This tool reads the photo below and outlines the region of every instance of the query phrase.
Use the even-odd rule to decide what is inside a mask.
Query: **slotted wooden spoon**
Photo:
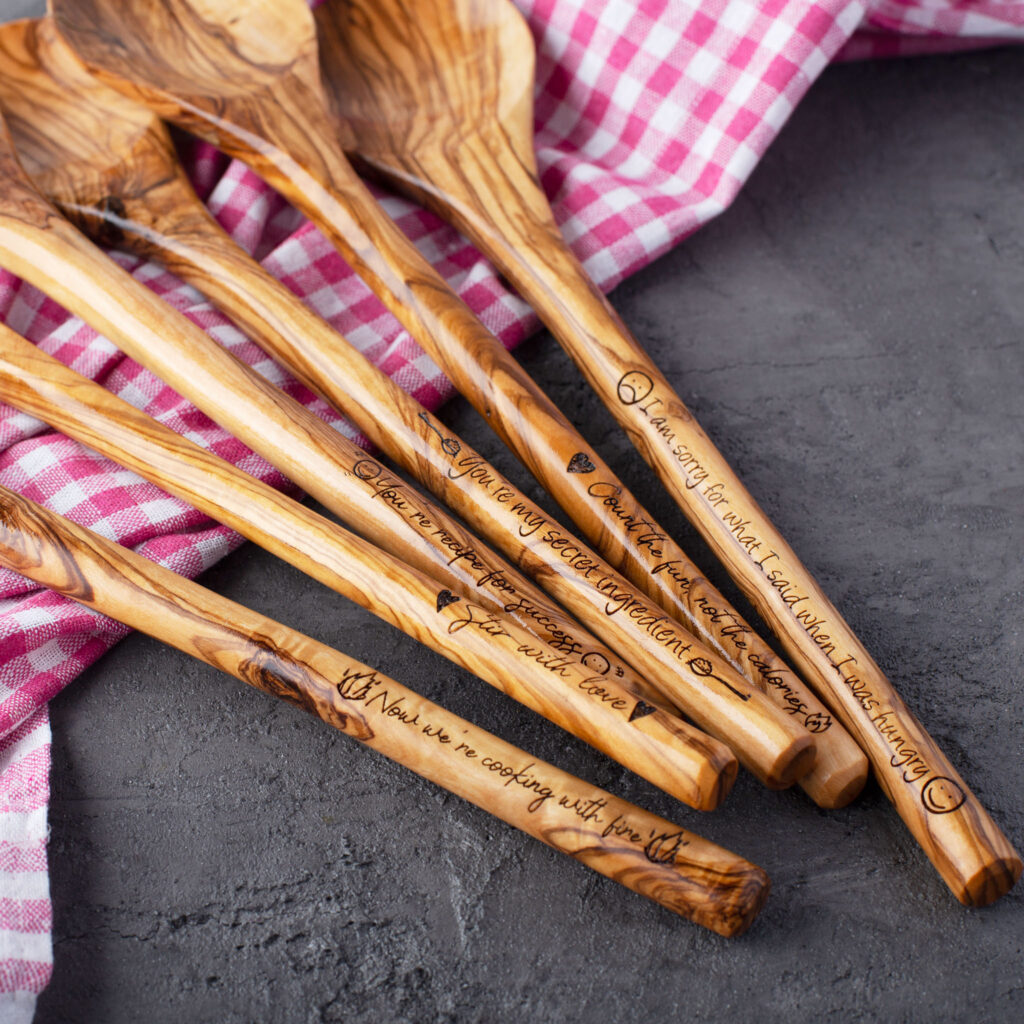
[[[463,478],[491,494],[492,515],[487,524],[492,540],[510,550],[523,568],[536,574],[547,590],[681,708],[701,728],[727,743],[742,763],[770,787],[787,786],[812,769],[816,750],[809,733],[739,674],[720,655],[702,646],[611,569],[550,519],[477,456],[464,456],[442,436],[432,450],[450,478]],[[235,30],[239,34],[224,56],[233,85],[225,85],[226,100],[196,100],[220,112],[212,122],[229,127],[246,146],[264,154],[271,151],[270,143],[257,143],[254,131],[262,125],[259,110],[269,106],[290,145],[305,144],[307,126],[298,119],[316,102],[319,91],[312,23],[304,6],[299,11],[308,21],[308,50],[314,77],[303,71],[294,75],[295,93],[283,89],[279,106],[272,102],[273,64],[248,65],[246,56],[255,58],[260,45],[249,16],[257,8],[242,5],[223,32],[191,8],[146,6],[145,11],[124,10],[113,20],[126,29],[144,28],[147,13],[168,20],[157,28],[169,33],[168,45],[184,44],[183,30],[222,48]],[[338,214],[343,210],[336,196],[324,190],[294,158],[274,149],[286,170]],[[408,246],[400,232],[377,209],[359,181],[349,169],[354,191],[366,196],[374,234],[392,232]],[[24,275],[41,273],[15,244],[1,251]],[[313,146],[311,166],[321,166],[321,157],[332,152],[327,112],[322,113],[324,151]],[[260,103],[240,89],[251,78],[260,81],[271,77]],[[56,291],[70,308],[80,299],[70,294],[64,282],[54,279],[42,287]],[[476,325],[473,331],[490,338],[464,307],[456,304],[454,315]],[[236,119],[252,124],[246,131],[225,119],[228,105],[237,104]],[[100,31],[99,43],[113,42],[96,10],[97,21],[88,23]],[[185,79],[176,65],[168,70],[172,83],[181,88]],[[199,71],[217,80],[210,62],[198,59]],[[297,37],[282,27],[281,43]],[[398,283],[390,267],[383,268],[394,284]],[[441,313],[427,316],[438,325]],[[423,434],[436,434],[425,423]],[[414,281],[416,268],[411,267],[409,281]],[[340,152],[335,159],[348,168]],[[160,375],[171,382],[166,367]]]
[[[588,276],[564,242],[538,181],[532,141],[533,41],[523,19],[508,0],[331,0],[316,12],[324,71],[343,121],[340,137],[361,165],[449,219],[489,257],[537,311],[683,509],[784,644],[789,657],[846,724],[868,754],[884,789],[955,895],[965,903],[989,903],[1008,890],[1020,875],[1021,861],[830,602]]]
[[[226,599],[7,490],[0,487],[0,563],[56,591],[142,631],[249,684],[310,711],[335,728],[608,877],[725,937],[743,933],[756,916],[769,892],[768,878],[759,867],[696,835],[547,764],[426,699],[392,679],[289,628]]]

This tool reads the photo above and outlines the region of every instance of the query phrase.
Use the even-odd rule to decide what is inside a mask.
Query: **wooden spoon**
[[[421,341],[428,338],[487,356],[466,370],[470,377],[484,375],[529,380],[378,207],[336,146],[319,82],[313,23],[305,4],[251,2],[241,6],[180,2],[124,8],[101,0],[63,3],[53,5],[60,32],[91,70],[157,111],[215,140],[229,152],[247,160],[323,227],[358,271]],[[435,472],[489,493],[490,519],[475,524],[594,633],[622,654],[702,728],[728,743],[742,763],[770,787],[801,777],[814,765],[807,733],[718,655],[694,641],[637,590],[576,541],[475,455],[464,454],[440,434],[430,439]],[[489,418],[530,425],[540,445],[528,461],[534,467],[544,462],[562,480],[578,476],[570,471],[574,451],[596,466],[562,416],[551,422],[535,431],[545,400],[532,384],[499,417],[497,405],[485,405]],[[571,445],[556,456],[543,439],[571,437]],[[612,522],[602,511],[603,530]]]
[[[774,787],[789,785],[813,766],[814,746],[807,731],[777,709],[712,652],[702,648],[658,611],[650,610],[644,599],[523,497],[506,480],[487,476],[501,491],[521,534],[513,542],[525,565],[535,571],[566,604],[589,615],[589,622],[622,651],[702,728],[722,738],[766,785]],[[180,391],[188,395],[243,439],[247,428],[237,398],[232,406],[225,391],[238,385],[228,385],[230,358],[201,333],[164,332],[160,340],[141,340],[130,302],[115,311],[95,301],[96,288],[114,288],[113,267],[97,268],[93,249],[85,275],[94,288],[68,288],[74,273],[59,271],[61,259],[73,263],[85,252],[81,238],[69,248],[65,228],[56,228],[38,195],[30,236],[42,231],[48,236],[29,243],[15,188],[10,193],[17,215],[0,225],[0,253],[15,270],[88,319]],[[316,471],[304,464],[298,469],[312,481],[290,474],[314,494],[325,485],[315,479]],[[478,480],[487,473],[481,460],[461,472]],[[549,549],[547,561],[539,563],[532,546],[542,542]],[[182,364],[183,343],[199,366]],[[49,249],[47,261],[36,259],[38,245]],[[258,395],[246,407],[259,408]],[[220,368],[211,374],[210,360]],[[334,433],[315,421],[329,436]],[[372,488],[375,481],[359,481]],[[159,303],[151,294],[145,299]]]
[[[322,473],[320,488],[327,501],[359,520],[358,503],[348,507],[338,494],[348,488],[366,487],[370,498],[369,526],[377,530],[385,509],[397,503],[408,515],[411,491],[397,483],[378,492],[373,483],[385,472],[357,448],[354,457],[335,447],[342,437],[237,361],[201,331],[122,270],[69,225],[32,188],[12,155],[4,124],[0,118],[0,259],[19,275],[48,290],[134,356],[155,365],[183,392],[197,389],[195,397],[230,427],[257,420],[280,429],[270,435],[287,473]],[[376,610],[396,624],[405,621],[417,639],[433,638],[448,654],[483,677],[500,678],[502,688],[562,725],[581,730],[581,738],[597,737],[579,702],[582,697],[594,711],[614,712],[627,719],[637,707],[637,699],[614,708],[623,693],[579,662],[572,661],[504,617],[417,574],[393,556],[349,538],[365,561],[349,596],[380,602]],[[689,789],[691,798],[716,804],[715,790],[729,773],[729,759],[721,759],[721,748],[662,712],[656,712],[649,750],[634,741],[632,749],[617,749],[617,755],[651,769],[677,796]],[[379,576],[386,569],[418,593],[419,621],[410,616],[409,598],[401,604],[402,586],[381,603],[384,585]],[[783,747],[782,771],[793,773],[806,749]],[[779,734],[768,732],[760,750],[773,750],[780,745]],[[380,542],[392,551],[399,545],[384,529]],[[392,528],[399,529],[401,516],[395,516]],[[659,770],[652,762],[667,759]],[[618,692],[605,702],[603,693]],[[208,483],[216,494],[216,479]]]
[[[93,239],[159,261],[211,298],[262,347],[343,412],[408,471],[448,501],[467,477],[452,481],[444,472],[431,472],[434,462],[424,427],[475,464],[483,460],[461,439],[451,433],[235,245],[206,211],[186,181],[158,117],[90,76],[47,21],[13,23],[0,29],[0,98],[21,162],[39,189]],[[854,798],[863,786],[868,770],[866,757],[820,701],[770,649],[652,521],[622,524],[660,562],[652,578],[672,580],[671,592],[690,609],[683,617],[674,603],[660,602],[677,620],[701,629],[697,637],[714,648],[814,735],[818,754],[814,768],[799,783],[821,807],[840,807]],[[579,627],[533,588],[531,616],[548,642],[570,652],[579,642]],[[491,493],[470,483],[460,510],[472,526],[490,518]],[[612,674],[632,673],[620,659],[588,636],[584,656],[592,666],[607,663]],[[593,482],[614,517],[620,501],[619,485],[605,480]],[[656,600],[663,588],[642,588]]]
[[[344,733],[608,877],[699,924],[725,936],[740,935],[755,918],[770,890],[763,870],[724,849],[539,760],[427,700],[388,677],[293,630],[227,599],[0,487],[0,564],[189,654],[264,691],[302,707]]]
[[[728,748],[664,711],[640,699],[619,683],[596,676],[585,665],[558,653],[506,618],[460,599],[428,577],[323,518],[171,430],[58,362],[0,323],[0,397],[176,495],[412,636],[589,743],[690,805],[705,810],[716,808],[730,789],[738,767]]]
[[[697,528],[783,642],[789,656],[868,752],[881,784],[954,893],[966,904],[989,903],[1008,890],[1021,874],[1020,859],[855,636],[580,265],[563,240],[538,181],[532,142],[534,43],[521,15],[506,0],[337,0],[317,10],[323,68],[344,121],[340,135],[362,166],[438,212],[465,233],[497,266],[540,315]]]
[[[51,20],[18,21],[0,27],[0,102],[21,162],[41,190],[99,242],[130,250],[147,259],[161,259],[175,272],[215,297],[271,354],[290,364],[312,388],[330,393],[332,386],[318,366],[339,362],[332,379],[358,395],[376,396],[361,419],[394,448],[410,449],[404,462],[414,470],[425,459],[416,432],[405,424],[442,426],[385,375],[374,367],[231,241],[196,197],[178,164],[164,126],[151,112],[92,79],[55,32]],[[356,448],[344,442],[345,462],[362,480],[358,518],[336,509],[353,529],[364,533],[363,524],[372,524],[374,543],[388,545],[392,534],[403,546],[388,548],[464,597],[508,615],[565,654],[583,661],[593,673],[609,675],[655,704],[667,701],[612,650],[599,642],[542,591],[455,523],[451,516],[406,487]],[[263,449],[258,419],[244,439],[257,450]],[[401,420],[393,414],[395,404],[406,410]],[[401,448],[402,430],[411,443]]]
[[[407,491],[396,484],[378,492],[375,483],[381,475],[366,471],[365,452],[346,462],[339,435],[233,358],[201,331],[123,271],[70,225],[35,191],[14,157],[3,118],[0,118],[0,259],[13,271],[50,294],[152,369],[244,439],[251,431],[247,423],[258,418],[265,432],[258,436],[300,484],[308,478],[328,500],[339,505],[337,491],[365,485],[388,504],[401,504],[400,512],[408,514]],[[680,637],[675,648],[665,646],[661,633],[651,651],[670,665],[669,654],[690,670],[687,674],[663,671],[664,680],[694,711],[730,738],[722,741],[743,751],[741,761],[750,765],[766,785],[785,788],[813,765],[814,747],[807,732],[787,719],[757,691],[738,689],[747,685],[723,663],[717,665],[695,643]],[[538,661],[542,680],[556,672],[564,680],[580,672],[577,688],[600,703],[602,687],[585,681],[597,678],[577,662],[569,666],[567,678],[553,663],[566,660],[542,641],[521,637],[518,653],[526,661]],[[491,629],[515,637],[511,623],[491,627],[492,615],[466,624],[485,634]],[[380,543],[389,550],[395,546],[385,530]],[[615,592],[602,592],[602,601],[611,602]]]

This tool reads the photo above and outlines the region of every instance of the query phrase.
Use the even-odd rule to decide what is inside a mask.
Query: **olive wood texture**
[[[375,670],[289,628],[222,597],[0,487],[0,562],[16,572],[162,641],[257,688],[307,710],[344,733],[613,880],[724,936],[739,935],[753,922],[767,895],[770,884],[762,869],[696,835],[547,764],[442,708]]]
[[[91,267],[102,275],[113,274],[109,287],[116,290],[123,281],[147,307],[154,325],[165,319],[178,325],[178,331],[141,334],[132,325],[128,308],[106,304],[102,312],[88,302],[98,291],[71,288],[62,293],[66,305],[93,322],[103,315],[99,329],[120,341],[122,348],[183,394],[364,535],[491,612],[505,613],[571,657],[582,659],[592,675],[604,671],[651,702],[665,707],[665,698],[604,645],[593,639],[557,606],[447,515],[346,439],[246,367],[112,265],[26,190],[38,225],[45,225],[66,242],[64,257],[72,259],[84,243]],[[14,252],[0,243],[9,264],[46,291],[60,292],[65,280],[52,256],[18,263]],[[248,413],[253,407],[261,410],[257,418]],[[8,167],[18,173],[12,158]]]
[[[0,72],[0,96],[20,160],[41,191],[94,240],[159,261],[214,300],[257,343],[348,416],[403,467],[431,487],[429,452],[424,449],[424,425],[474,463],[480,457],[458,437],[448,433],[418,404],[236,246],[210,216],[190,188],[156,115],[91,78],[48,23],[15,23],[0,30],[0,49],[6,58]],[[821,807],[842,807],[858,794],[867,776],[867,759],[834,717],[761,640],[652,521],[645,521],[638,542],[658,564],[652,578],[671,579],[674,594],[686,594],[689,606],[709,628],[703,633],[729,661],[814,735],[817,757],[814,768],[798,782]],[[576,646],[571,621],[533,593],[531,617],[548,628],[543,638],[569,652]],[[592,665],[607,663],[612,673],[632,672],[620,659],[588,637],[584,655]],[[610,509],[619,508],[620,485],[600,480],[590,486],[601,490]],[[434,473],[433,487],[444,498],[457,484]],[[461,509],[472,525],[482,512],[475,506]],[[665,608],[679,621],[678,609]],[[472,489],[474,499],[486,493]]]
[[[407,505],[411,491],[395,485],[377,491],[383,469],[369,473],[363,466],[378,466],[359,449],[345,459],[341,436],[247,368],[110,260],[56,212],[33,188],[11,152],[0,143],[0,261],[82,317],[248,444],[257,419],[261,428],[257,438],[262,453],[329,507],[339,510],[338,491],[347,485],[367,487],[370,493]],[[814,748],[810,735],[716,657],[661,616],[653,623],[655,643],[636,629],[624,645],[640,663],[656,669],[661,687],[702,727],[721,738],[767,786],[784,789],[813,766]],[[637,621],[617,614],[622,609],[613,603],[622,590],[615,581],[604,591],[589,583],[592,604],[610,611],[599,618],[599,624]],[[284,442],[276,446],[267,439],[267,423],[274,413]],[[381,524],[360,519],[354,504],[347,516],[369,534]],[[396,547],[391,525],[376,542],[388,549]],[[570,668],[593,680],[596,675],[576,662]],[[609,568],[602,578],[615,580]],[[648,642],[642,650],[636,639]],[[582,586],[567,591],[574,596]]]
[[[507,619],[461,599],[425,576],[179,435],[36,348],[0,324],[0,397],[178,496],[495,686],[693,807],[706,811],[718,806],[731,787],[738,766],[727,747],[559,653]]]
[[[0,28],[0,103],[22,165],[39,188],[96,241],[133,251],[144,258],[158,258],[198,287],[224,280],[225,306],[248,304],[262,314],[241,326],[276,339],[275,324],[298,340],[307,329],[323,339],[315,355],[327,359],[333,346],[352,352],[351,366],[341,366],[338,375],[356,383],[363,379],[380,385],[385,398],[371,418],[376,422],[386,419],[387,399],[405,399],[411,406],[407,419],[429,415],[236,246],[211,218],[186,181],[162,123],[145,108],[126,99],[89,76],[46,19],[14,22]],[[547,595],[459,527],[449,515],[408,490],[346,441],[345,463],[365,477],[359,519],[337,511],[358,532],[365,523],[375,524],[374,543],[409,542],[394,549],[404,560],[487,608],[507,614],[568,656],[582,660],[594,673],[608,674],[655,704],[671,704],[617,655],[587,632]],[[304,374],[300,339],[293,344],[263,345],[286,358],[315,389],[316,367]],[[251,433],[244,440],[259,450],[259,435]],[[421,558],[420,546],[430,544]]]
[[[303,1],[286,10],[274,4],[249,4],[243,16],[235,5],[185,2],[113,12],[123,43],[147,53],[166,31],[179,49],[209,50],[211,58],[193,69],[189,63],[140,60],[137,51],[112,61],[110,52],[96,55],[80,29],[106,34],[99,7],[55,3],[55,15],[91,70],[160,113],[249,163],[319,225],[343,255],[574,520],[606,559],[748,678],[763,687],[783,677],[796,678],[763,643],[751,661],[735,625],[716,613],[699,572],[502,346],[481,324],[384,213],[356,176],[333,139],[337,131],[319,84],[312,21]],[[850,782],[849,765],[843,765],[844,787]],[[241,82],[251,85],[251,96],[241,93]],[[289,23],[282,37],[281,17]]]
[[[313,24],[306,6],[250,3],[231,8],[205,3],[200,10],[184,3],[117,9],[87,3],[54,5],[59,31],[91,70],[159,112],[216,141],[231,154],[248,160],[329,233],[333,241],[421,341],[428,335],[474,349],[476,342],[507,354],[376,205],[335,144],[319,81]],[[487,520],[474,520],[474,527],[503,550],[601,639],[625,658],[703,729],[728,743],[740,761],[769,787],[787,786],[813,768],[815,747],[808,733],[714,652],[695,641],[636,589],[556,524],[474,454],[454,454],[443,433],[428,437],[440,486],[456,477],[490,495]],[[461,515],[464,490],[444,489],[446,500]],[[163,56],[155,55],[143,40],[160,38]],[[558,471],[565,475],[572,455],[558,456]],[[532,415],[534,403],[524,400],[520,412]],[[492,360],[488,372],[506,374]],[[474,363],[470,376],[486,372]],[[545,446],[537,451],[546,459],[551,451]],[[513,372],[527,379],[512,360]]]
[[[524,20],[507,0],[337,0],[317,11],[324,70],[346,122],[342,134],[362,165],[447,218],[476,243],[539,314],[690,519],[782,641],[789,658],[846,725],[870,757],[882,786],[957,898],[968,904],[987,904],[1008,890],[1020,875],[1021,860],[768,519],[566,246],[539,183],[533,150],[532,115],[534,44]]]
[[[557,333],[589,336],[573,312],[580,301],[591,304],[596,290],[566,247],[536,178],[531,138],[533,45],[523,19],[510,3],[470,0],[429,0],[414,7],[406,0],[328,0],[314,11],[323,79],[340,122],[340,136],[358,168],[437,212],[469,237],[503,272]],[[602,461],[600,474],[567,482],[563,474],[542,481],[566,508],[579,508],[579,486],[585,483],[588,495],[599,495],[642,551],[629,550],[592,515],[573,518],[611,564],[699,638],[713,647],[814,734],[818,761],[800,784],[821,807],[843,807],[861,791],[869,770],[866,756],[816,695],[761,638],[617,479]],[[559,277],[564,259],[569,259],[569,276]],[[436,59],[442,45],[446,60]]]

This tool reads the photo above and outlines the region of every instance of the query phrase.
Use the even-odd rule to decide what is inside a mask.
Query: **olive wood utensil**
[[[95,327],[244,441],[252,431],[246,420],[263,420],[262,451],[280,457],[285,472],[329,506],[338,504],[337,491],[353,481],[364,484],[366,455],[357,448],[356,462],[339,460],[332,452],[342,442],[339,435],[242,364],[107,257],[57,213],[31,185],[14,156],[4,124],[0,144],[0,261],[15,273],[36,285]],[[701,727],[715,732],[768,787],[784,789],[813,766],[814,746],[809,734],[709,651],[705,652],[691,637],[666,624],[663,616],[649,624],[657,642],[644,649],[626,646],[642,663],[659,671],[659,682]],[[609,570],[600,579],[613,581],[609,590],[600,590],[591,582],[597,604],[620,611],[611,604],[622,591]],[[266,421],[271,415],[287,443],[276,448],[266,440]],[[378,543],[388,549],[397,546],[385,533]],[[325,492],[325,479],[336,485]],[[541,640],[530,646],[547,649]],[[398,494],[404,504],[409,490]]]
[[[387,377],[375,369],[230,240],[194,194],[176,160],[164,126],[155,115],[91,78],[60,38],[48,18],[0,25],[0,103],[21,163],[42,191],[85,231],[91,228],[97,241],[133,251],[144,258],[159,258],[199,287],[222,278],[224,294],[238,307],[253,306],[263,314],[254,325],[271,339],[288,330],[298,340],[306,328],[323,339],[304,378],[316,388],[316,357],[326,358],[335,346],[353,352],[351,364],[338,372],[352,383],[379,384],[385,399],[371,423],[387,420],[388,398],[408,400],[407,420],[429,415]],[[362,522],[382,520],[372,538],[380,546],[393,530],[407,545],[394,550],[401,558],[492,611],[504,612],[562,652],[583,661],[594,673],[610,675],[654,703],[667,704],[666,698],[639,677],[629,665],[584,630],[550,598],[454,522],[448,514],[413,493],[407,502],[402,484],[345,441],[346,462],[363,482],[359,519],[343,517],[358,531]],[[275,356],[285,355],[302,373],[303,354],[284,340],[279,346],[263,345]],[[259,449],[260,438],[250,433],[246,442]],[[428,554],[418,558],[419,547],[428,546]]]
[[[464,458],[480,457],[435,419],[233,243],[195,196],[177,161],[163,125],[153,113],[90,76],[47,20],[16,22],[0,28],[0,99],[21,163],[39,189],[94,240],[161,261],[177,275],[214,299],[256,342],[357,423],[382,448],[430,487],[431,454],[421,438],[424,423]],[[654,522],[643,524],[647,545],[681,594],[685,578],[687,599],[708,628],[697,639],[708,640],[816,738],[817,762],[799,783],[820,806],[839,807],[856,797],[867,776],[867,760],[848,734],[812,692],[785,666],[690,563],[673,558]],[[573,649],[572,625],[534,590],[531,617],[548,628],[539,634],[564,651]],[[629,671],[618,658],[589,639],[584,659],[591,665],[608,664],[613,675]],[[618,487],[606,481],[593,485],[604,490],[613,516]],[[462,509],[471,525],[489,513],[475,503]],[[441,475],[438,492],[443,498],[460,483]],[[470,499],[486,497],[487,491],[471,488]]]
[[[367,537],[490,611],[504,613],[560,648],[563,654],[582,658],[592,676],[604,671],[651,702],[663,706],[665,698],[608,649],[595,641],[559,608],[439,509],[390,474],[383,466],[240,362],[109,261],[48,207],[23,178],[14,157],[0,142],[0,162],[5,172],[8,219],[0,215],[0,257],[25,278],[63,299],[65,305],[92,322],[133,356]],[[118,303],[112,296],[125,289],[137,302]],[[77,271],[92,284],[86,287]]]
[[[507,619],[457,597],[436,582],[179,435],[36,348],[0,324],[0,397],[182,498],[317,579],[604,752],[689,805],[704,810],[715,809],[730,789],[738,766],[727,747],[559,653]]]
[[[17,272],[55,290],[68,306],[76,306],[102,330],[145,359],[161,349],[166,339],[176,336],[180,347],[167,349],[161,368],[178,380],[226,379],[234,376],[251,383],[252,393],[235,418],[245,419],[245,410],[258,409],[260,420],[286,405],[284,397],[255,374],[242,373],[237,362],[199,330],[109,260],[43,201],[22,176],[8,146],[0,146],[0,257]],[[474,602],[467,601],[434,626],[441,634],[448,619],[467,608],[470,630],[451,650],[462,650],[486,640],[488,629],[502,634],[501,642],[512,646],[513,664],[503,675],[505,683],[554,718],[582,718],[559,707],[587,697],[594,708],[607,711],[615,701],[602,702],[599,691],[616,692],[617,687],[579,663],[570,662],[558,652]],[[686,761],[703,760],[717,745],[708,746],[707,737],[681,732],[679,720],[660,712],[651,715],[651,730],[667,743],[658,756],[665,755],[675,763],[658,774],[670,790],[688,788]],[[302,428],[316,438],[314,427],[325,430],[323,449],[308,442],[294,446],[296,458],[320,467],[326,478],[361,480],[359,469],[331,463],[321,451],[330,447],[328,439],[340,437],[313,416]],[[500,651],[490,649],[485,641],[469,667],[484,675],[496,670]],[[431,602],[452,604],[453,594],[433,581],[421,581]],[[711,792],[728,766],[718,763],[697,784],[696,789]],[[180,348],[182,341],[206,350],[200,360],[185,360]],[[367,597],[381,593],[381,585],[372,572],[365,577]],[[784,771],[796,770],[791,762],[807,755],[798,745],[793,758],[783,751]],[[369,547],[371,563],[379,570],[383,553]],[[626,709],[620,706],[617,711],[627,717],[636,710],[637,699],[633,698]],[[391,556],[387,556],[399,578],[406,568]],[[642,759],[648,755],[638,748],[621,756]],[[381,610],[393,616],[401,605],[394,602]],[[693,799],[714,804],[716,796],[693,795]],[[230,393],[226,383],[219,391],[211,386],[215,395]],[[543,699],[538,688],[556,687]],[[776,734],[767,735],[768,746],[776,742]],[[365,465],[365,453],[359,452],[359,464]],[[585,737],[589,725],[580,722]],[[424,634],[435,619],[422,626]],[[540,671],[529,668],[531,659]],[[635,719],[644,731],[643,718]]]
[[[699,637],[760,684],[791,673],[762,642],[752,661],[726,622],[712,610],[716,600],[700,573],[503,347],[482,325],[384,213],[356,176],[334,139],[337,130],[319,82],[314,26],[304,0],[247,4],[243,14],[235,4],[177,2],[134,6],[81,3],[52,5],[62,29],[91,70],[118,88],[247,162],[316,222],[354,268],[577,523],[607,560]],[[447,439],[439,433],[429,471],[436,476],[451,468],[452,451],[436,449]]]
[[[316,11],[325,74],[345,123],[340,134],[363,167],[439,213],[472,239],[535,309],[782,642],[790,659],[836,712],[870,757],[882,786],[957,898],[968,904],[988,904],[1009,889],[1021,873],[1020,859],[735,474],[565,244],[537,177],[532,134],[534,43],[520,12],[504,0],[415,0],[336,0]]]
[[[229,25],[214,25],[219,9],[204,3],[202,12],[180,3],[131,9],[56,6],[60,32],[91,68],[91,44],[124,74],[149,72],[172,87],[175,94],[143,89],[154,108],[214,137],[229,152],[249,158],[260,171],[290,194],[307,214],[319,219],[360,272],[390,297],[395,311],[416,332],[431,331],[446,338],[497,344],[378,207],[335,146],[318,79],[314,33],[308,9],[258,3],[232,9]],[[460,476],[491,493],[491,518],[475,525],[514,558],[587,627],[621,653],[703,729],[728,743],[742,762],[768,786],[787,785],[813,767],[813,743],[803,746],[810,735],[715,654],[684,633],[646,599],[477,458],[454,454],[441,435],[429,438],[434,456],[447,470],[440,478]],[[167,59],[156,57],[149,69],[146,48],[135,36],[155,33],[166,43]],[[274,53],[295,43],[301,52],[281,65]],[[398,268],[382,260],[374,246],[390,246]],[[199,58],[199,43],[206,44],[222,66],[215,68],[208,53]],[[131,58],[121,66],[126,40],[132,40]],[[332,190],[320,184],[330,171],[334,173]],[[353,244],[346,243],[337,225],[345,225]],[[260,135],[281,137],[282,149]],[[287,152],[303,152],[307,166]],[[204,86],[211,96],[187,92]],[[449,500],[458,512],[457,494],[448,493]],[[261,14],[269,19],[271,46]],[[188,61],[189,50],[197,55],[195,68]],[[282,80],[274,69],[291,68]],[[521,413],[532,411],[525,399]]]
[[[562,292],[573,292],[571,283],[546,280],[547,266],[530,259],[536,247],[564,246],[546,199],[521,163],[514,169],[530,183],[506,207],[499,206],[519,180],[503,166],[523,143],[532,161],[531,92],[522,92],[523,81],[532,82],[532,67],[507,72],[508,49],[496,54],[492,36],[529,45],[532,62],[532,41],[519,12],[500,1],[485,8],[468,0],[431,0],[413,13],[399,1],[329,0],[314,10],[323,78],[340,121],[340,138],[351,145],[348,154],[361,169],[439,213],[466,234],[505,271],[513,264],[519,273],[509,278],[515,286],[525,274],[533,290],[518,289],[539,309],[536,293],[543,291],[556,311]],[[861,791],[869,769],[866,756],[818,698],[771,649],[617,480],[588,479],[587,494],[600,496],[627,531],[643,530],[645,561],[632,556],[605,532],[596,531],[596,516],[576,522],[616,568],[703,641],[725,654],[729,661],[815,734],[818,761],[800,784],[821,807],[842,807]],[[563,474],[542,481],[567,509],[578,500],[566,491],[585,481],[565,481]],[[454,38],[455,62],[436,61],[439,43]],[[584,300],[596,289],[587,279]],[[505,133],[503,115],[516,130]]]
[[[0,487],[0,562],[14,571],[166,643],[261,690],[308,710],[335,728],[617,882],[724,936],[739,935],[753,922],[767,895],[770,883],[762,869],[704,839],[543,762],[435,704],[379,672],[289,628],[223,597]]]

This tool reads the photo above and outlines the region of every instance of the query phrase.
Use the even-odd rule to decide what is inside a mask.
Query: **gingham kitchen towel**
[[[1019,40],[1024,34],[1024,2],[733,0],[519,0],[537,39],[537,152],[543,180],[565,234],[596,280],[608,290],[726,208],[811,83],[832,59],[930,52]],[[49,749],[48,700],[127,632],[122,626],[0,571],[0,1021],[27,1021],[52,968],[46,849]],[[230,163],[208,146],[193,143],[184,153],[200,193],[233,236],[422,402],[434,408],[452,392],[439,372],[318,234],[241,164]],[[166,494],[14,410],[0,407],[0,482],[188,576],[195,576],[238,544],[238,538]],[[111,345],[35,290],[0,271],[0,318],[57,358],[263,479],[284,485],[278,474]],[[537,327],[523,303],[504,290],[490,267],[456,234],[407,202],[386,198],[385,206],[490,328],[511,347]],[[349,428],[282,372],[195,292],[156,266],[117,256],[122,264],[229,348],[349,433]]]

